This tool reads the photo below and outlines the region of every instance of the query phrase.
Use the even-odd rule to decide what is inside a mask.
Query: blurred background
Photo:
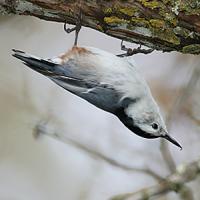
[[[173,172],[173,167],[199,159],[200,153],[200,77],[199,56],[187,55],[176,53],[164,53],[155,51],[148,55],[137,54],[128,59],[134,59],[150,86],[153,94],[161,108],[163,115],[167,121],[170,134],[177,139],[183,147],[182,151],[172,144],[166,145],[158,139],[152,140],[143,139],[130,132],[116,117],[99,109],[59,87],[43,76],[27,68],[10,54],[13,47],[45,58],[54,56],[63,52],[72,47],[74,40],[74,33],[66,34],[63,29],[63,24],[44,21],[32,17],[14,16],[6,17],[0,16],[0,126],[0,200],[68,200],[101,200],[108,199],[119,194],[133,192],[157,184],[160,177],[165,177]],[[79,37],[79,45],[92,46],[106,50],[115,54],[121,53],[119,40],[87,28],[82,28]],[[200,199],[200,178],[198,178],[186,185],[190,188],[195,199]],[[156,199],[184,199],[172,191],[166,195],[160,196]],[[124,43],[131,48],[135,45]],[[171,152],[172,158],[166,157]]]

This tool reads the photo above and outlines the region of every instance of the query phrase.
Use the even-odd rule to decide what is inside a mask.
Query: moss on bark
[[[92,1],[90,0],[84,1],[77,0],[73,1],[55,0],[50,1],[42,0],[2,0],[0,3],[0,13],[13,13],[23,15],[31,15],[36,16],[42,19],[61,22],[67,21],[68,23],[75,24],[80,7],[83,13],[83,25],[97,30],[109,35],[132,42],[140,43],[158,50],[169,51],[178,51],[184,53],[200,54],[200,2],[193,0],[178,0],[174,1],[170,0],[135,0],[137,1],[129,0]]]

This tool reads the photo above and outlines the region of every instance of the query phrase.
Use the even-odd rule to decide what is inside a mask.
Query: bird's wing
[[[117,108],[118,108],[122,98],[122,94],[111,84],[108,82],[104,82],[100,75],[95,74],[99,73],[96,66],[89,60],[89,56],[84,54],[93,54],[86,50],[81,49],[83,50],[77,49],[81,52],[74,52],[73,54],[69,52],[68,55],[63,56],[66,60],[61,64],[56,63],[51,61],[38,58],[34,56],[29,55],[21,51],[15,50],[13,56],[17,57],[17,58],[22,60],[25,64],[34,70],[46,76],[60,86],[74,94],[86,100],[96,106],[104,110],[109,112],[114,113]],[[81,62],[80,59],[84,59]]]
[[[63,76],[57,76],[51,75],[51,79],[56,83],[67,90],[75,94],[91,103],[96,106],[106,111],[114,113],[118,109],[122,106],[124,106],[124,102],[128,103],[123,91],[118,85],[123,85],[123,82],[127,82],[126,74],[130,75],[130,71],[126,72],[127,68],[125,64],[128,63],[123,59],[119,58],[111,53],[98,49],[91,47],[73,47],[72,50],[56,58],[57,62],[65,69],[66,74]],[[132,71],[132,65],[131,68]]]
[[[71,78],[64,77],[60,77],[56,76],[58,77],[51,77],[52,82],[53,81],[60,86],[74,94],[86,100],[99,108],[109,112],[114,113],[119,106],[119,104],[121,96],[119,92],[117,91],[111,86],[107,84],[104,84],[93,81],[84,80]]]

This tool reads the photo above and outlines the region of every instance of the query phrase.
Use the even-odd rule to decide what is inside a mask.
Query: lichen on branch
[[[178,0],[174,1],[170,0],[120,0],[85,1],[81,0],[68,1],[56,0],[0,0],[0,14],[11,13],[23,15],[32,15],[47,20],[61,22],[66,22],[75,25],[80,8],[83,14],[83,26],[89,27],[102,32],[111,36],[135,43],[142,44],[154,49],[165,51],[178,51],[183,53],[200,54],[200,3],[195,0],[185,1],[187,0]]]

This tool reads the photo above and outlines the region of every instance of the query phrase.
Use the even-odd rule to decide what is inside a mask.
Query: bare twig
[[[197,81],[198,81],[197,70],[197,65],[193,70],[191,75],[186,86],[182,91],[180,95],[176,98],[173,106],[172,107],[171,111],[170,111],[167,119],[167,123],[170,130],[170,128],[174,117],[182,105],[185,100],[186,100],[188,96],[191,92],[193,87],[195,86]],[[166,141],[162,140],[161,143],[160,147],[163,158],[171,173],[175,171],[176,167],[176,165],[169,149],[168,144]],[[193,200],[194,198],[190,188],[183,184],[180,191],[179,190],[180,197],[184,200]]]
[[[40,136],[41,134],[46,135],[65,143],[70,144],[81,150],[85,152],[96,159],[99,159],[113,166],[123,170],[131,172],[135,172],[144,173],[150,176],[159,181],[163,181],[163,177],[158,174],[150,169],[148,168],[146,168],[142,169],[126,165],[119,162],[102,154],[103,153],[98,152],[95,150],[90,148],[68,136],[64,135],[60,133],[50,132],[47,129],[47,124],[45,123],[38,123],[35,127],[35,128],[33,133],[36,138]]]
[[[195,96],[197,99],[196,94],[192,95],[193,91],[194,93],[194,88],[196,87],[198,82],[200,79],[200,69],[199,65],[195,65],[197,66],[195,67],[194,68],[189,81],[188,82],[187,86],[183,89],[184,96],[180,98],[181,103],[182,105],[182,101],[183,103],[185,99],[193,97],[192,98]],[[192,114],[191,110],[191,106],[195,106],[193,105],[189,106],[190,108],[187,109],[187,113],[192,120],[196,122],[196,124],[200,124],[200,120],[196,119]]]
[[[182,91],[180,95],[175,99],[174,104],[168,115],[167,120],[166,119],[168,128],[169,130],[172,124],[173,120],[173,119],[182,105],[185,100],[186,100],[188,96],[191,92],[193,87],[195,86],[197,82],[199,77],[197,75],[198,65],[195,67],[194,67],[190,77],[186,86]],[[176,165],[169,149],[168,144],[165,140],[164,141],[162,138],[160,147],[163,158],[170,171],[170,172],[174,172],[176,168]]]
[[[173,158],[171,153],[169,149],[168,143],[163,139],[161,139],[161,141],[160,148],[163,159],[165,162],[170,172],[174,172],[176,168],[176,165]]]
[[[161,141],[160,148],[163,159],[165,161],[166,165],[171,173],[175,171],[176,167],[175,161],[174,160],[170,151],[169,146],[167,142],[165,140],[161,139]]]
[[[197,161],[184,165],[180,165],[180,167],[176,168],[176,166],[170,151],[169,150],[168,145],[163,139],[161,142],[161,149],[162,155],[172,175],[169,176],[165,178],[165,180],[151,187],[145,188],[139,191],[124,194],[113,197],[112,200],[144,200],[154,198],[172,191],[178,192],[180,196],[183,200],[192,200],[194,199],[193,194],[191,190],[185,183],[186,183],[196,178],[200,173],[200,159]],[[187,98],[191,93],[193,88],[196,84],[198,80],[198,75],[197,70],[200,70],[195,67],[190,77],[186,86],[183,90],[180,96],[177,97],[171,112],[169,112],[168,120],[167,120],[169,128],[170,127],[173,120],[172,120],[175,115],[178,111],[180,107]]]
[[[171,172],[171,173],[175,171],[176,167],[174,160],[171,153],[169,149],[168,143],[167,142],[162,140],[161,143],[161,149],[160,147],[162,155],[165,162],[168,167],[168,168]],[[184,184],[182,184],[181,189],[177,192],[179,192],[179,197],[180,195],[181,199],[186,200],[194,200],[193,195],[190,188]]]
[[[171,112],[170,110],[167,120],[169,128],[170,127],[173,120],[173,118],[176,114],[185,101],[191,93],[193,89],[196,85],[198,80],[199,80],[199,65],[196,65],[192,70],[192,72],[185,87],[182,90],[182,91],[175,100],[174,105],[172,107]]]
[[[200,157],[199,160],[187,164],[183,164],[179,166],[173,174],[169,176],[163,181],[158,184],[155,185],[148,188],[145,188],[136,192],[119,195],[116,196],[111,198],[111,200],[146,200],[154,197],[154,198],[167,193],[171,191],[174,191],[182,194],[185,198],[186,200],[186,195],[184,194],[185,188],[187,189],[184,184],[197,178],[200,174]],[[189,198],[193,199],[193,196],[190,190],[187,194]]]

